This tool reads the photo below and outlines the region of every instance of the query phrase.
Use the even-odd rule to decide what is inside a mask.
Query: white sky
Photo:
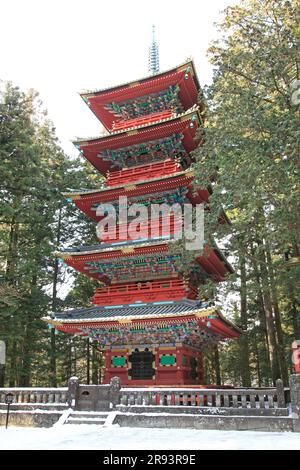
[[[217,33],[213,23],[220,18],[219,12],[229,4],[236,4],[236,0],[86,0],[0,0],[0,80],[10,80],[23,89],[34,88],[39,92],[53,122],[64,148],[69,155],[76,155],[77,151],[70,142],[76,136],[80,137],[97,135],[103,128],[77,93],[84,89],[101,88],[140,78],[148,74],[148,49],[151,39],[151,25],[155,22],[160,54],[160,66],[162,70],[176,66],[189,57],[194,58],[199,78],[202,86],[211,80],[212,69],[206,57],[206,51],[211,41],[216,38]]]

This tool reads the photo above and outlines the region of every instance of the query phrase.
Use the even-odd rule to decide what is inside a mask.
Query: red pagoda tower
[[[196,252],[191,266],[183,268],[183,254],[172,237],[176,232],[176,220],[172,218],[169,236],[164,233],[162,218],[156,224],[157,233],[154,238],[148,221],[143,225],[143,238],[131,239],[128,234],[128,224],[119,223],[114,231],[108,228],[97,245],[76,247],[56,253],[69,266],[101,282],[93,297],[91,307],[59,313],[44,319],[58,330],[97,339],[106,350],[105,384],[118,375],[124,386],[204,384],[203,351],[220,340],[240,337],[241,331],[221,314],[213,303],[197,300],[197,286],[211,279],[219,283],[233,270],[217,246],[206,246],[202,253]],[[196,189],[193,184],[192,158],[191,153],[199,143],[196,138],[197,129],[202,125],[202,104],[196,104],[200,88],[193,62],[189,61],[173,69],[157,73],[157,57],[151,76],[111,88],[82,94],[82,98],[105,127],[108,133],[95,138],[73,142],[81,153],[107,180],[100,189],[68,193],[64,195],[89,217],[98,222],[104,218],[98,215],[98,208],[107,202],[118,208],[119,196],[126,196],[128,206],[138,203],[148,207],[153,203],[168,202],[182,204],[189,202],[193,205],[208,202],[211,188]]]

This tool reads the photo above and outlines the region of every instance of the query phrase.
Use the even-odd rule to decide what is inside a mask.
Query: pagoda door
[[[129,357],[129,362],[131,363],[131,367],[128,371],[128,375],[130,376],[132,380],[152,380],[155,374],[155,370],[153,367],[153,362],[155,358],[154,354],[146,348],[144,351],[140,351],[137,347]]]

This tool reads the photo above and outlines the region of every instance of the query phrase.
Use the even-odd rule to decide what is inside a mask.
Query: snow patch
[[[115,419],[118,413],[119,412],[114,411],[109,413],[103,426],[106,427],[112,426]],[[117,426],[119,426],[118,424]]]
[[[73,411],[72,408],[68,408],[70,409],[64,411],[59,419],[52,427],[54,428],[62,426],[65,423],[69,416],[72,412]]]
[[[158,449],[173,450],[179,449],[194,450],[208,449],[259,450],[272,450],[276,449],[293,450],[300,449],[300,433],[284,432],[274,432],[270,433],[257,431],[229,431],[157,428],[134,428],[111,426],[107,427],[101,427],[97,425],[67,425],[50,428],[7,428],[0,428],[0,449],[79,449],[112,450],[116,449],[127,450],[135,450],[139,449],[148,450]]]

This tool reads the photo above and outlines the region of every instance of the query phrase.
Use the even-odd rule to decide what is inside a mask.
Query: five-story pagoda
[[[170,220],[170,232],[166,233],[162,217],[157,219],[153,227],[148,220],[140,224],[140,237],[132,239],[129,232],[130,216],[127,223],[118,222],[115,228],[108,226],[106,232],[100,235],[99,245],[82,246],[60,251],[57,256],[74,269],[101,282],[92,299],[93,307],[59,313],[43,319],[58,330],[97,339],[106,352],[105,384],[114,376],[119,376],[123,385],[175,385],[204,383],[203,351],[218,341],[239,337],[241,331],[221,314],[211,303],[197,300],[197,286],[211,279],[219,283],[233,270],[217,246],[206,246],[202,253],[196,252],[190,266],[183,266],[184,261],[182,251],[174,242],[178,221],[174,215]],[[158,63],[154,53],[152,76],[107,89],[81,94],[82,98],[106,128],[107,133],[96,138],[74,142],[81,153],[106,179],[105,185],[98,189],[64,194],[83,212],[97,222],[104,220],[98,209],[101,205],[109,203],[119,211],[119,197],[126,197],[127,205],[140,204],[149,208],[154,203],[199,204],[208,202],[211,188],[196,189],[193,185],[193,173],[190,167],[192,162],[191,153],[197,146],[196,131],[202,125],[202,107],[196,103],[200,88],[192,60],[160,74],[157,70]]]

